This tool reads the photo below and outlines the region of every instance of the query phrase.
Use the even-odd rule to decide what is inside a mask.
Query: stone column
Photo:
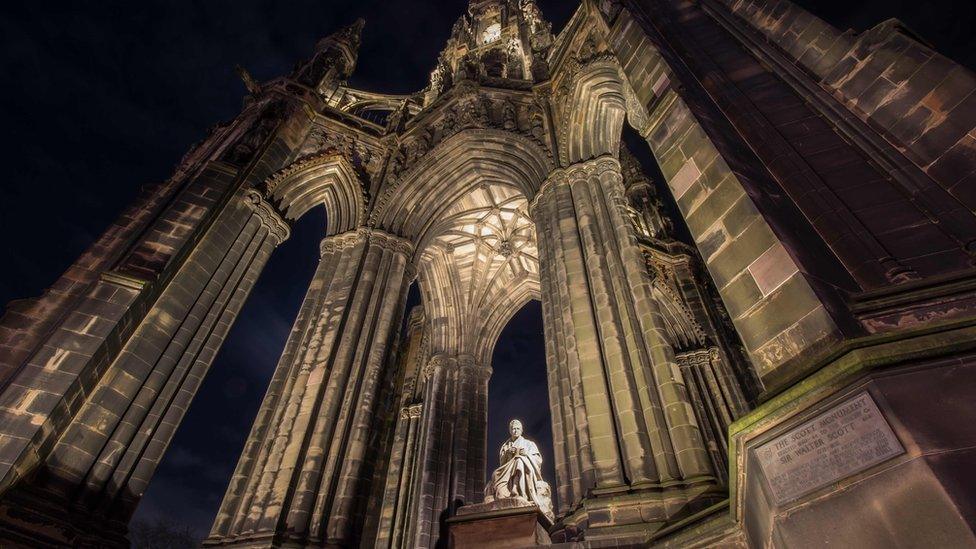
[[[423,407],[420,379],[426,358],[425,335],[425,317],[422,306],[418,305],[409,313],[405,338],[401,341],[400,354],[398,358],[397,373],[399,380],[398,400],[400,408],[394,422],[392,437],[385,456],[388,462],[383,478],[384,482],[378,500],[371,502],[366,533],[361,543],[379,548],[404,547],[404,533],[410,521],[409,506],[419,445],[419,428]]]
[[[239,311],[275,247],[289,236],[288,227],[278,214],[252,189],[235,195],[177,273],[97,383],[75,417],[55,443],[29,484],[20,485],[5,493],[3,506],[23,515],[29,507],[34,517],[29,521],[41,525],[56,525],[65,520],[65,508],[83,509],[92,543],[113,543],[123,535],[127,521],[144,492],[164,452]]]
[[[584,498],[621,491],[697,485],[710,486],[715,478],[662,317],[652,295],[650,279],[627,214],[619,162],[606,155],[553,172],[533,201],[532,214],[537,224],[544,319],[560,505],[560,514],[572,513]],[[668,518],[664,505],[651,509],[643,505],[636,522]],[[607,512],[602,525],[617,526],[621,523]],[[593,524],[593,517],[579,519]]]
[[[360,229],[326,239],[322,246],[322,260],[297,322],[224,499],[207,545],[228,545],[285,540],[300,543],[347,545],[355,541],[361,526],[367,480],[371,475],[364,462],[379,381],[397,319],[401,318],[406,289],[412,275],[409,263],[412,247],[402,239],[377,230]]]
[[[491,371],[469,355],[435,354],[424,368],[423,411],[420,421],[420,444],[413,477],[413,486],[410,507],[410,524],[404,547],[435,547],[446,533],[444,520],[452,516],[459,505],[482,501],[484,485],[486,458],[487,386]]]

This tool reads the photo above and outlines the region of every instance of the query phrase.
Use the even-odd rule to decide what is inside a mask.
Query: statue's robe
[[[485,491],[485,502],[511,497],[521,497],[537,505],[548,518],[553,519],[551,496],[549,486],[543,479],[541,470],[542,458],[540,451],[535,443],[521,436],[514,440],[508,440],[502,445],[499,455],[500,467],[494,471]],[[522,450],[520,456],[518,449]]]

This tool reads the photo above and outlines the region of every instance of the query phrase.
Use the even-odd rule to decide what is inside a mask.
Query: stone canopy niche
[[[292,73],[260,83],[241,70],[247,92],[242,112],[193,146],[170,178],[147,190],[43,295],[10,304],[0,324],[0,541],[9,546],[126,546],[127,523],[254,282],[295,219],[319,204],[327,210],[320,260],[205,545],[249,547],[443,547],[468,506],[481,504],[488,462],[485,435],[492,350],[504,325],[529,299],[541,301],[558,505],[544,533],[554,542],[673,547],[970,546],[976,543],[973,433],[976,323],[975,77],[891,21],[861,33],[841,32],[785,0],[605,0],[584,2],[556,35],[533,0],[472,0],[455,24],[423,91],[397,96],[349,87],[365,23],[360,20],[319,41]],[[620,143],[625,123],[638,133],[649,149],[630,151]],[[647,176],[635,157],[650,153],[660,169],[660,181]],[[421,305],[406,311],[406,289],[418,283]]]

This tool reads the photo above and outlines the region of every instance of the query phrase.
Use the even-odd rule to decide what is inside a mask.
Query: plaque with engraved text
[[[758,447],[755,452],[776,504],[783,504],[905,452],[869,393],[862,392],[778,437]]]

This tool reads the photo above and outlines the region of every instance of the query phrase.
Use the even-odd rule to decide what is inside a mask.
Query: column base
[[[727,492],[711,477],[703,477],[669,485],[637,485],[595,489],[570,513],[558,521],[552,530],[552,538],[554,542],[584,541],[597,544],[636,544],[643,547],[654,534],[668,526],[711,507],[727,499]]]
[[[127,527],[125,522],[97,517],[74,506],[64,504],[63,500],[52,494],[31,493],[27,490],[15,487],[0,501],[0,547],[31,547],[127,548],[131,545],[127,537]]]
[[[458,549],[504,549],[551,545],[551,540],[547,530],[551,525],[550,521],[544,516],[537,506],[522,498],[506,498],[487,503],[468,505],[459,508],[456,516],[447,520],[449,531],[450,547]]]
[[[872,339],[873,346],[860,345],[736,422],[730,427],[732,519],[739,523],[750,547],[781,546],[798,547],[815,546],[882,547],[895,546],[976,547],[976,409],[972,405],[976,390],[976,356],[971,346],[976,328],[966,327]]]

